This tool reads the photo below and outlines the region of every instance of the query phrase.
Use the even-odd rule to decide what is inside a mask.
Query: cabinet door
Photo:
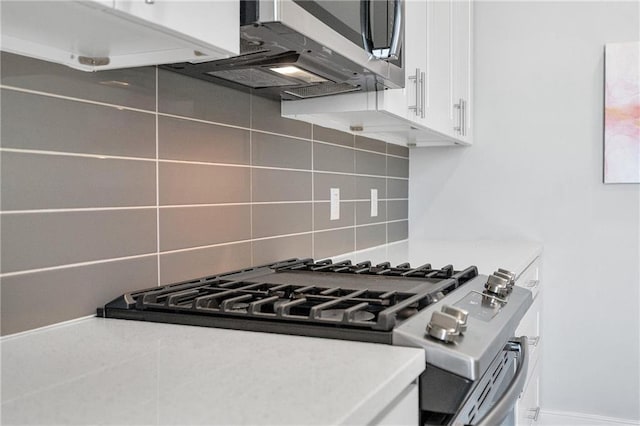
[[[428,127],[447,135],[453,135],[453,116],[451,66],[452,57],[451,34],[452,5],[451,1],[428,1],[427,6],[427,34],[426,43],[424,47],[426,56],[426,96],[425,125]]]
[[[403,56],[405,71],[405,85],[404,89],[385,90],[379,94],[379,107],[397,116],[416,123],[421,123],[426,111],[423,112],[425,97],[426,53],[424,48],[427,37],[427,27],[425,23],[427,12],[427,2],[423,0],[409,0],[405,3],[405,35],[403,51]]]
[[[114,6],[116,10],[146,21],[152,25],[172,30],[187,38],[204,43],[209,45],[217,50],[226,50],[230,52],[237,52],[239,41],[239,6],[237,0],[197,1],[151,0],[114,0]],[[211,52],[203,52],[207,55]],[[202,58],[208,60],[212,58]]]
[[[537,423],[540,411],[539,398],[539,371],[536,365],[531,377],[517,403],[517,411],[516,426],[532,426]]]
[[[472,47],[472,0],[453,0],[452,5],[452,29],[451,33],[453,50],[451,75],[452,81],[452,95],[454,132],[460,140],[470,142],[472,126],[472,61],[471,57]]]

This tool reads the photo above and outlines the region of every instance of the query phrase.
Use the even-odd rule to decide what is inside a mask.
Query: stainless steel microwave
[[[350,92],[379,90],[404,87],[403,51],[404,27],[404,0],[240,0],[240,55],[232,58],[207,62],[174,64],[163,67],[194,77],[215,82],[223,82],[249,87],[257,94],[285,99],[301,99]]]

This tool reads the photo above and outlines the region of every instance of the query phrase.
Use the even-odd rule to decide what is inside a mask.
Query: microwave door
[[[401,46],[403,37],[402,10],[402,0],[397,0],[294,0],[293,2],[356,46],[368,53],[370,57],[387,61],[402,69]]]

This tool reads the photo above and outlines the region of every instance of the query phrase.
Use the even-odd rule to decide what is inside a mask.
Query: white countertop
[[[424,350],[377,344],[272,334],[99,318],[90,318],[3,339],[0,343],[2,359],[2,424],[298,424],[363,424],[368,422],[421,373],[425,366]]]
[[[90,318],[1,339],[2,424],[345,424],[363,424],[369,422],[421,373],[425,365],[424,350],[368,343],[110,319]],[[411,240],[339,256],[333,259],[370,260],[375,263],[387,260],[395,264],[410,261],[414,267],[429,262],[436,268],[452,263],[456,269],[476,264],[480,273],[488,274],[501,267],[519,274],[542,252],[542,246],[534,242],[462,241],[415,241]]]

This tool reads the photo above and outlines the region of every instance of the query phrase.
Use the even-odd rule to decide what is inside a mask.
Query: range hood
[[[323,1],[300,0],[277,0],[273,1],[240,1],[240,55],[226,59],[198,63],[188,62],[160,66],[163,68],[215,83],[250,88],[258,95],[286,100],[297,100],[352,92],[371,91],[403,87],[404,73],[399,55],[388,58],[379,58],[356,43],[363,44],[361,34],[348,38],[334,29],[339,26],[323,7],[346,7],[360,11],[360,2],[352,1]],[[385,5],[392,4],[401,13],[401,2],[384,0]],[[366,17],[362,15],[362,25],[366,26]],[[370,8],[366,8],[366,16],[371,15]],[[397,33],[398,29],[394,27],[390,32]],[[383,0],[371,0],[382,4]]]

